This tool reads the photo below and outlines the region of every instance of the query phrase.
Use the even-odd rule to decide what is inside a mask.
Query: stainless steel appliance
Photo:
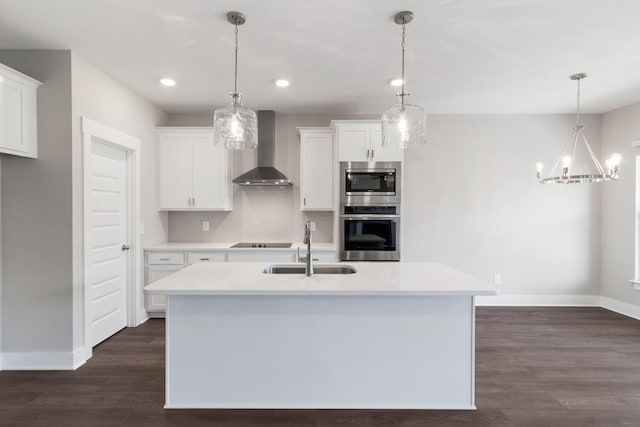
[[[359,204],[376,205],[399,204],[401,200],[400,192],[401,182],[401,162],[340,162],[340,190],[341,188],[340,200],[342,205],[352,205]]]
[[[400,216],[399,205],[342,205],[341,210],[339,231],[340,241],[340,259],[355,261],[400,261]]]

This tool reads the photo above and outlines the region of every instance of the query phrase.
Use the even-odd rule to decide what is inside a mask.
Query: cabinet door
[[[372,159],[375,161],[402,161],[404,150],[395,148],[391,149],[382,146],[382,131],[381,124],[369,124],[370,132],[370,147],[372,151]]]
[[[301,133],[301,162],[300,166],[301,180],[301,210],[333,210],[333,176],[334,172],[333,155],[333,136],[330,130],[326,132],[320,133],[315,132],[311,133]]]
[[[368,161],[369,139],[370,130],[367,124],[346,124],[338,126],[337,132],[338,156],[338,161]]]
[[[168,276],[173,273],[182,269],[184,267],[182,266],[149,266],[147,272],[147,284],[154,282]],[[166,307],[166,300],[164,295],[146,295],[145,302],[145,309],[150,312],[165,311]]]
[[[41,83],[10,68],[0,64],[0,153],[5,153],[33,158],[37,158],[37,87]]]
[[[193,155],[192,162],[193,167],[192,172],[193,197],[192,208],[196,209],[219,210],[228,210],[230,207],[229,198],[229,190],[228,150],[218,147],[213,144],[213,133],[206,133],[204,134],[194,134],[192,138]]]
[[[190,208],[191,188],[191,142],[188,135],[176,135],[160,134],[158,138],[158,143],[157,147],[158,153],[157,159],[158,177],[158,208],[167,210],[174,209],[186,209]]]

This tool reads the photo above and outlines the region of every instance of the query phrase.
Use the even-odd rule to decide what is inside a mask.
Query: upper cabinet
[[[37,88],[42,83],[4,65],[0,64],[0,153],[4,153],[33,158],[37,158]]]
[[[302,127],[298,129],[300,136],[300,202],[301,210],[315,211],[334,210],[334,205],[333,201],[334,175],[335,166],[333,145],[334,137],[332,128],[316,128]]]
[[[399,149],[390,149],[382,147],[382,139],[381,122],[378,120],[337,120],[332,122],[332,126],[335,130],[337,141],[339,161],[403,161],[403,150]]]
[[[187,211],[191,210],[200,211],[232,210],[231,157],[229,150],[217,147],[213,143],[213,128],[199,127],[164,127],[157,130],[158,210]]]

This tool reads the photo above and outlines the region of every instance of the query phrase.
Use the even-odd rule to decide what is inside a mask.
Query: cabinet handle
[[[210,261],[210,258],[200,258],[200,261]]]
[[[169,258],[160,258],[160,261],[168,261],[171,259]]]
[[[196,201],[195,197],[191,199],[194,201],[192,202],[194,207],[196,205]]]
[[[303,205],[306,206],[306,198],[303,198]]]
[[[371,159],[375,158],[374,157],[374,149],[371,149]]]
[[[189,196],[188,201],[188,206],[191,206],[191,199]]]
[[[370,151],[372,150],[368,149],[367,150],[367,154],[366,158],[369,159],[370,159]]]

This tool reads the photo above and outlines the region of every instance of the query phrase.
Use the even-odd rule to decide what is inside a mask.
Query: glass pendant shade
[[[239,150],[256,149],[258,142],[257,116],[254,111],[242,105],[240,93],[236,96],[232,94],[232,100],[230,104],[214,111],[214,145],[232,150]]]
[[[384,112],[381,118],[382,124],[382,145],[387,148],[398,148],[403,149],[413,145],[418,145],[426,143],[426,112],[420,106],[398,102],[395,106]]]
[[[426,112],[419,106],[406,103],[405,98],[410,95],[405,90],[405,26],[413,20],[413,13],[409,11],[401,11],[396,14],[393,19],[396,24],[402,25],[402,41],[401,45],[402,57],[402,66],[401,91],[397,93],[398,101],[396,105],[385,111],[381,116],[382,128],[382,146],[386,148],[395,149],[404,149],[408,147],[426,143]]]

